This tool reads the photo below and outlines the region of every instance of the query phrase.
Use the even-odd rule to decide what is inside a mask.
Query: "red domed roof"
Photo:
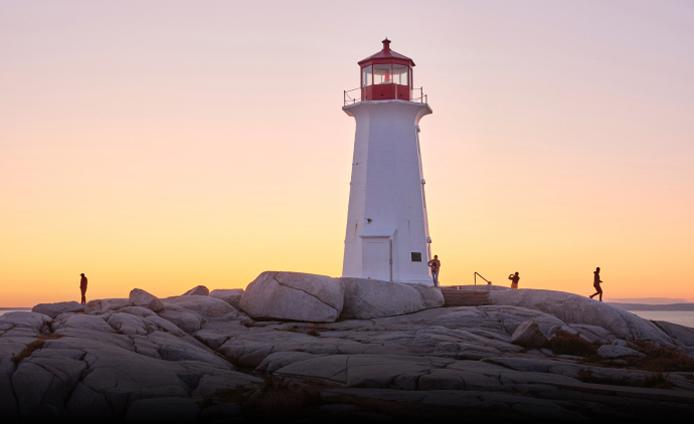
[[[359,65],[386,63],[394,63],[403,64],[411,66],[416,66],[412,59],[390,49],[390,40],[386,38],[382,41],[383,45],[383,49],[377,53],[366,58],[358,62]]]

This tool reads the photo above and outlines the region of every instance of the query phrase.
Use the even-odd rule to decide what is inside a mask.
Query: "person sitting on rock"
[[[510,274],[508,278],[508,279],[512,281],[511,288],[513,289],[517,289],[518,287],[518,283],[520,279],[519,274],[518,272],[515,272],[515,274]]]
[[[601,285],[602,281],[600,278],[600,267],[599,268],[598,266],[594,272],[594,284],[593,284],[597,292],[589,296],[592,299],[594,296],[599,295],[599,301],[602,302],[603,290],[602,292]]]
[[[428,262],[428,266],[430,267],[432,275],[433,281],[435,287],[438,287],[439,284],[438,281],[439,270],[441,265],[437,255],[434,255],[434,258]]]
[[[80,287],[81,293],[81,304],[86,304],[86,294],[88,282],[88,280],[84,273],[81,273]]]

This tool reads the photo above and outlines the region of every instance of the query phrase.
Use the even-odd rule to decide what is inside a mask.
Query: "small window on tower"
[[[408,71],[408,67],[404,65],[400,65],[394,64],[393,67],[393,79],[395,84],[404,85],[409,85]]]
[[[411,252],[411,261],[414,262],[422,262],[422,256],[421,252]]]
[[[369,66],[362,68],[362,82],[363,86],[369,86],[373,84],[373,77],[372,68],[369,64]]]

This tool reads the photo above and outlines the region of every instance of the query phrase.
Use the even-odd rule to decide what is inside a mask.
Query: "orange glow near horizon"
[[[202,5],[176,1],[119,3],[7,1],[0,10],[0,307],[29,306],[41,302],[79,300],[79,273],[89,276],[88,299],[125,296],[136,286],[160,296],[176,295],[199,283],[213,288],[243,288],[263,270],[301,271],[338,276],[341,268],[355,122],[340,110],[342,91],[359,85],[358,60],[376,52],[387,34],[394,49],[415,59],[414,85],[424,86],[434,113],[421,121],[421,140],[432,248],[442,259],[441,284],[471,284],[475,270],[498,284],[508,285],[507,274],[520,271],[520,288],[544,288],[592,294],[592,270],[601,266],[606,299],[660,297],[694,301],[694,166],[694,8],[689,3],[628,1],[564,3],[538,0],[520,5],[506,2],[368,2],[337,6],[316,2],[277,2],[269,15],[266,6],[213,1]],[[383,27],[381,16],[395,14],[397,25]],[[374,13],[362,14],[367,3]]]

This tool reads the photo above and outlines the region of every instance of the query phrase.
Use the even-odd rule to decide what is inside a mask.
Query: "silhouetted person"
[[[597,267],[595,271],[594,272],[594,284],[593,284],[597,292],[589,296],[592,299],[594,296],[599,295],[599,301],[602,302],[602,298],[603,292],[600,283],[602,283],[602,281],[600,278],[600,267]]]
[[[84,273],[81,273],[80,285],[81,295],[81,304],[86,304],[86,293],[88,284],[88,280]]]
[[[438,279],[439,272],[441,264],[439,260],[437,255],[434,255],[434,258],[428,262],[428,266],[430,267],[434,284],[435,287],[438,287],[439,284]]]
[[[518,287],[518,283],[520,279],[519,274],[518,272],[515,272],[515,274],[510,274],[508,278],[512,282],[511,287],[513,289],[517,289]]]

